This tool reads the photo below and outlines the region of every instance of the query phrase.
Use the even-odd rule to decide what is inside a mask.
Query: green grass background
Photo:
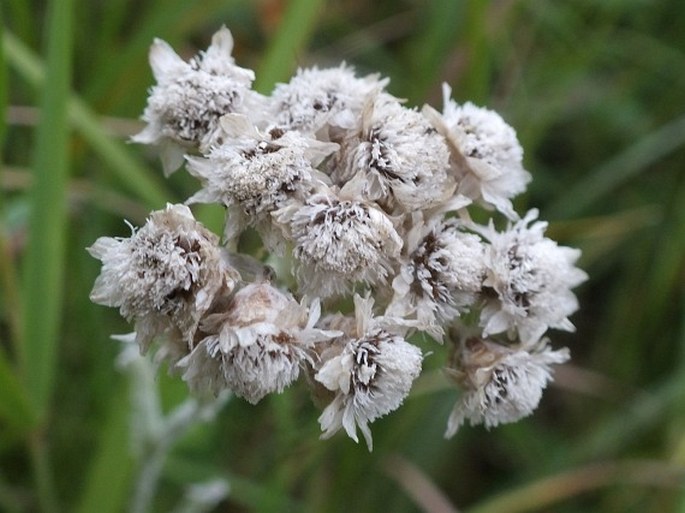
[[[335,65],[344,59],[362,73],[378,71],[391,78],[390,91],[414,104],[441,105],[440,83],[448,80],[458,101],[470,100],[496,109],[517,129],[534,179],[527,194],[516,201],[520,210],[538,206],[553,238],[584,250],[580,264],[591,277],[578,291],[582,309],[574,316],[577,334],[553,334],[554,346],[569,345],[574,363],[562,369],[534,417],[489,431],[466,427],[448,442],[441,435],[457,392],[439,385],[440,347],[426,360],[427,374],[402,409],[374,424],[374,453],[341,435],[319,442],[316,411],[302,385],[254,406],[235,399],[212,423],[195,428],[177,444],[167,462],[153,512],[171,511],[186,484],[224,475],[232,487],[216,512],[415,512],[685,512],[685,11],[680,0],[400,0],[261,0],[109,0],[2,0],[0,30],[0,368],[0,510],[10,513],[40,511],[125,512],[138,467],[130,453],[128,383],[113,365],[119,348],[108,336],[129,330],[114,310],[91,304],[87,298],[100,265],[83,250],[99,236],[128,235],[123,217],[139,225],[151,209],[188,198],[197,185],[182,172],[165,181],[155,152],[125,142],[136,129],[152,80],[146,52],[154,36],[167,40],[185,57],[208,45],[212,33],[225,23],[235,35],[237,63],[255,69],[261,92],[288,78],[298,65]],[[157,380],[167,409],[187,396],[183,383],[162,374]],[[219,212],[208,207],[197,214],[216,230],[221,229]]]

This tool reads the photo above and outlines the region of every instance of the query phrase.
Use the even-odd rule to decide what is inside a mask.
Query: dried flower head
[[[541,221],[533,222],[538,216],[537,210],[533,209],[521,220],[503,232],[497,232],[493,226],[476,228],[489,242],[485,256],[487,275],[483,285],[494,292],[482,311],[480,320],[484,336],[508,331],[511,337],[517,334],[523,343],[532,343],[539,339],[549,327],[574,332],[574,327],[567,317],[578,309],[578,302],[571,289],[587,279],[587,274],[574,265],[580,255],[580,250],[562,246],[543,236],[548,223]]]
[[[451,90],[448,85],[443,84],[444,104],[442,115],[427,105],[423,111],[449,142],[453,167],[457,174],[459,184],[458,192],[488,207],[494,207],[512,220],[518,219],[510,199],[523,192],[531,178],[522,166],[523,152],[513,128],[506,123],[498,113],[475,105],[469,102],[459,105],[450,98]]]
[[[360,429],[371,451],[372,439],[369,423],[397,409],[409,393],[412,383],[421,371],[422,357],[420,349],[405,341],[402,335],[389,332],[381,319],[374,319],[372,314],[373,300],[355,295],[356,330],[346,334],[320,356],[323,361],[314,378],[337,395],[318,418],[323,431],[322,438],[329,438],[343,427],[352,440],[358,441],[356,429]]]
[[[206,158],[188,157],[188,172],[201,180],[203,188],[187,201],[191,202],[220,203],[228,207],[228,219],[225,236],[229,240],[233,240],[245,226],[256,226],[262,235],[268,248],[274,251],[279,245],[280,230],[274,230],[271,214],[292,199],[303,200],[318,181],[327,178],[314,167],[328,154],[337,149],[337,144],[320,142],[294,131],[285,132],[275,127],[266,133],[259,131],[244,115],[230,114],[221,119],[225,143],[211,150]]]
[[[445,437],[452,437],[467,418],[471,425],[483,424],[488,428],[501,424],[515,422],[531,414],[538,406],[543,390],[552,379],[550,365],[563,363],[569,359],[569,353],[567,347],[553,352],[547,345],[547,341],[543,340],[527,349],[521,348],[511,348],[481,339],[468,339],[459,343],[453,364],[446,372],[465,390],[457,402],[449,418]]]
[[[382,79],[376,74],[360,78],[355,76],[354,69],[344,64],[336,68],[320,69],[316,67],[297,70],[297,74],[287,83],[277,85],[271,96],[273,108],[276,112],[276,124],[285,129],[316,133],[327,127],[351,129],[356,126],[365,98],[369,95],[384,88],[388,84],[388,79]],[[327,139],[330,135],[327,131],[324,135]]]
[[[323,192],[312,195],[303,205],[282,214],[279,219],[288,220],[294,247],[293,254],[296,259],[296,276],[301,290],[305,293],[322,297],[328,297],[345,293],[357,282],[376,284],[384,282],[389,274],[394,260],[399,257],[402,241],[391,221],[384,212],[371,203],[338,196],[331,192]]]
[[[523,418],[535,409],[551,376],[551,365],[567,360],[568,350],[551,351],[544,336],[549,328],[574,330],[568,317],[579,307],[572,289],[588,277],[575,264],[581,252],[557,244],[544,235],[546,225],[533,209],[521,220],[511,200],[524,190],[531,177],[523,167],[523,151],[512,128],[497,113],[470,103],[456,104],[446,84],[442,113],[428,106],[419,111],[386,92],[388,81],[375,74],[359,78],[350,66],[300,69],[287,83],[278,84],[268,98],[251,89],[255,74],[235,64],[231,32],[224,27],[215,34],[208,49],[185,62],[166,42],[156,39],[149,53],[155,80],[143,116],[148,126],[132,140],[161,146],[165,175],[187,162],[188,172],[200,181],[200,189],[185,202],[217,204],[226,208],[225,247],[180,204],[152,213],[147,223],[128,238],[101,238],[88,250],[103,263],[91,295],[93,301],[115,307],[135,325],[136,333],[124,337],[145,352],[155,337],[160,341],[154,357],[169,361],[193,392],[233,393],[254,403],[293,384],[303,369],[316,404],[324,410],[318,419],[325,439],[342,429],[357,442],[358,429],[372,449],[370,423],[400,407],[421,370],[423,353],[406,339],[420,330],[442,343],[446,332],[453,358],[445,371],[465,390],[450,417],[446,435],[451,437],[466,420],[489,427]],[[354,316],[321,311],[321,303],[331,305],[354,294]],[[487,226],[476,224],[467,208],[475,202],[494,213]],[[278,278],[286,279],[295,296],[276,287]],[[509,223],[504,230],[495,229],[496,216],[504,215]]]
[[[134,322],[141,351],[145,352],[154,337],[173,330],[178,330],[183,340],[191,347],[200,318],[209,310],[217,296],[230,294],[240,277],[237,272],[223,259],[217,237],[196,221],[187,206],[170,204],[163,210],[153,212],[143,227],[133,233],[130,238],[101,237],[88,250],[92,256],[102,261],[102,270],[95,283],[90,297],[93,302],[119,308],[122,317]]]
[[[357,176],[364,177],[365,183],[361,191],[366,199],[378,201],[387,211],[410,212],[429,207],[445,201],[453,194],[456,184],[449,174],[449,150],[444,139],[420,112],[403,107],[397,99],[385,93],[380,93],[368,99],[362,114],[359,129],[350,133],[341,143],[341,149],[330,161],[332,179],[341,186]]]
[[[193,149],[207,150],[215,141],[219,127],[219,119],[227,113],[245,111],[242,104],[247,97],[255,94],[250,90],[254,75],[253,71],[236,66],[232,57],[233,39],[229,30],[225,26],[213,36],[211,46],[187,62],[180,58],[166,42],[156,38],[150,50],[150,63],[157,84],[151,88],[147,105],[143,114],[143,120],[148,123],[144,130],[132,138],[134,142],[161,145],[165,174],[173,172],[182,164],[184,152]]]
[[[443,327],[469,308],[476,300],[481,290],[486,271],[484,260],[485,246],[477,235],[465,232],[460,222],[455,219],[444,220],[434,219],[428,223],[418,222],[408,234],[407,254],[399,271],[393,282],[394,296],[388,311],[401,317],[414,316],[423,330],[441,341],[443,333]]]
[[[208,391],[216,394],[226,388],[254,404],[270,393],[279,393],[297,379],[302,365],[311,361],[311,350],[315,343],[337,336],[339,332],[330,332],[314,328],[320,313],[318,300],[308,307],[267,283],[263,282],[247,285],[235,294],[225,311],[207,316],[201,326],[204,337],[190,354],[177,364],[184,370],[183,378],[194,391]]]

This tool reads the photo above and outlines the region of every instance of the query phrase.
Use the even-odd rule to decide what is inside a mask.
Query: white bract
[[[119,308],[121,315],[135,324],[138,342],[145,353],[152,338],[175,330],[190,347],[201,318],[210,308],[218,295],[231,293],[240,276],[222,257],[217,237],[195,220],[188,207],[181,205],[167,205],[166,209],[153,212],[144,226],[127,238],[100,237],[88,250],[92,256],[102,261],[102,270],[95,282],[90,298],[96,303]]]
[[[451,198],[457,183],[448,175],[449,163],[449,150],[444,139],[421,113],[402,106],[398,100],[386,93],[379,93],[367,99],[357,130],[351,132],[340,142],[341,148],[329,165],[333,180],[342,186],[356,177],[363,177],[365,182],[361,188],[362,195],[369,200],[377,201],[386,209],[402,213],[411,212],[436,205]]]
[[[456,404],[448,420],[448,425],[445,436],[451,438],[466,419],[473,425],[482,423],[488,428],[501,424],[514,422],[531,414],[537,407],[542,396],[542,392],[552,378],[550,365],[564,363],[570,356],[567,347],[553,352],[544,340],[528,349],[502,346],[485,340],[475,339],[468,339],[459,346],[455,368],[447,368],[448,373],[464,390],[463,394]]]
[[[334,337],[340,333],[321,330],[314,327],[320,313],[318,301],[307,307],[267,283],[257,283],[248,285],[237,292],[223,312],[207,316],[201,327],[204,337],[190,354],[177,364],[184,369],[183,378],[193,390],[217,393],[227,388],[254,404],[270,393],[279,393],[297,379],[302,365],[311,361],[311,352],[314,344]]]
[[[228,219],[225,232],[226,240],[232,240],[247,226],[256,226],[264,238],[270,250],[274,250],[283,244],[279,239],[279,230],[274,231],[270,214],[294,199],[303,200],[321,179],[328,179],[314,168],[328,154],[338,148],[334,143],[323,143],[294,131],[286,132],[275,127],[266,133],[259,131],[246,116],[233,114],[222,117],[221,123],[225,142],[209,151],[206,158],[188,157],[188,172],[201,180],[203,188],[188,200],[189,203],[218,203],[228,207]]]
[[[290,214],[290,227],[296,261],[296,276],[303,292],[324,297],[328,297],[347,293],[357,281],[369,284],[383,284],[392,270],[392,263],[399,255],[402,241],[390,219],[373,203],[340,197],[330,192],[322,192],[312,196],[300,207]]]
[[[437,338],[442,339],[444,325],[448,324],[462,313],[468,311],[475,301],[481,291],[486,272],[484,257],[485,247],[478,236],[465,232],[455,218],[446,221],[417,224],[407,236],[408,244],[408,254],[393,282],[394,296],[389,309],[396,315],[415,317],[419,321],[421,328]]]
[[[156,39],[150,50],[150,63],[157,84],[152,87],[142,119],[148,123],[144,130],[131,138],[135,142],[160,145],[162,149],[162,159],[167,175],[182,165],[184,153],[189,149],[208,150],[215,141],[218,134],[220,118],[227,113],[249,111],[243,104],[247,96],[253,94],[250,89],[255,76],[253,71],[236,66],[232,57],[233,39],[229,30],[224,27],[213,36],[211,47],[185,63],[165,41]]]
[[[446,138],[450,145],[452,166],[457,175],[459,183],[458,192],[489,207],[494,207],[512,220],[518,219],[510,199],[523,192],[532,176],[522,166],[523,152],[513,128],[506,123],[499,114],[491,110],[476,106],[469,101],[460,106],[450,98],[451,90],[448,84],[443,84],[444,104],[442,115],[429,106],[424,107],[424,112]]]
[[[373,299],[355,296],[355,329],[350,333],[345,333],[342,341],[322,355],[323,363],[314,378],[335,394],[335,398],[325,409],[319,419],[323,432],[322,438],[328,438],[343,427],[348,435],[357,442],[356,427],[360,429],[371,451],[372,439],[369,423],[397,409],[409,393],[412,383],[421,371],[422,357],[420,349],[407,342],[400,334],[389,332],[381,321],[374,318],[372,313]]]
[[[489,244],[485,256],[487,275],[484,285],[496,292],[482,310],[480,319],[484,336],[506,332],[513,338],[517,336],[524,343],[535,343],[550,327],[573,332],[574,326],[567,317],[578,309],[578,302],[571,289],[587,279],[587,274],[574,265],[580,255],[580,250],[561,246],[543,235],[548,223],[540,221],[534,222],[539,213],[534,208],[521,220],[503,232],[496,231],[493,226],[477,228]]]
[[[270,97],[277,126],[287,130],[297,130],[319,134],[323,137],[335,136],[337,129],[353,129],[357,124],[364,102],[368,96],[384,88],[388,84],[388,79],[380,79],[379,75],[370,75],[362,78],[356,77],[352,68],[344,64],[335,68],[320,69],[316,67],[297,70],[296,74],[288,83],[278,84]],[[323,129],[330,128],[331,132]]]

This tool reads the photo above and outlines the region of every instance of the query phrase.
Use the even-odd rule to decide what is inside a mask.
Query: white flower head
[[[313,327],[319,318],[320,310],[318,301],[314,301],[309,307],[294,300],[291,296],[280,291],[267,282],[249,284],[235,293],[225,312],[209,315],[200,328],[207,335],[191,353],[177,364],[184,369],[183,378],[194,391],[207,391],[217,394],[226,388],[254,404],[270,393],[280,393],[297,379],[302,365],[311,361],[312,348],[315,343],[338,336],[341,332],[321,330]]]
[[[481,290],[486,271],[484,259],[485,247],[478,236],[464,231],[459,221],[454,218],[442,221],[435,219],[428,223],[418,222],[407,235],[407,253],[399,272],[393,281],[394,296],[388,311],[402,317],[413,316],[419,321],[421,328],[437,339],[442,340],[443,330],[442,325],[451,321],[467,310],[476,300]]]
[[[341,143],[341,150],[329,161],[333,181],[342,185],[361,175],[367,181],[361,192],[366,199],[377,201],[387,209],[403,213],[431,207],[447,200],[454,192],[457,183],[448,175],[449,165],[449,149],[444,139],[420,112],[403,107],[398,100],[386,93],[379,93],[368,99],[363,112],[359,130],[351,132]]]
[[[134,322],[141,351],[145,352],[154,337],[176,328],[190,349],[201,317],[209,310],[217,296],[229,294],[241,277],[225,260],[218,245],[218,238],[195,220],[190,210],[185,205],[167,205],[166,209],[153,212],[144,226],[127,238],[100,237],[88,250],[92,256],[102,261],[102,271],[96,280],[90,297],[93,302],[119,308],[122,317]]]
[[[306,132],[317,133],[323,128],[330,127],[349,130],[355,127],[366,97],[373,92],[383,89],[388,83],[388,79],[381,79],[377,74],[364,77],[356,77],[353,69],[343,63],[340,67],[324,69],[314,68],[298,69],[297,74],[287,83],[278,84],[271,96],[277,125],[287,130],[298,130]]]
[[[345,343],[338,346],[337,351],[324,352],[322,356],[324,360],[314,378],[335,394],[333,401],[325,408],[319,419],[323,433],[321,438],[329,438],[343,427],[352,440],[358,441],[356,429],[360,429],[371,451],[372,439],[369,423],[395,410],[401,405],[408,394],[415,378],[420,374],[422,361],[421,351],[415,346],[405,341],[402,336],[386,331],[382,322],[377,322],[372,316],[373,299],[356,296],[355,301],[356,331],[345,335]]]
[[[541,221],[533,222],[539,214],[534,208],[525,217],[503,232],[497,232],[491,223],[489,227],[475,227],[489,243],[486,252],[487,275],[484,285],[494,292],[482,311],[480,320],[484,336],[505,332],[513,337],[516,333],[523,344],[533,343],[538,340],[549,327],[574,332],[574,327],[567,317],[578,309],[578,302],[571,289],[587,279],[587,274],[574,265],[580,255],[580,250],[561,246],[543,235],[548,223]]]
[[[568,348],[554,351],[547,346],[547,341],[543,340],[528,349],[506,347],[492,342],[478,339],[467,339],[459,344],[453,368],[446,369],[448,373],[464,390],[449,418],[445,437],[451,438],[467,419],[471,425],[484,424],[487,429],[502,424],[515,422],[531,414],[537,407],[541,399],[543,390],[552,379],[551,364],[562,364],[570,358]]]
[[[274,231],[271,213],[280,208],[292,199],[303,200],[309,193],[314,184],[327,177],[313,168],[326,156],[339,147],[333,143],[323,143],[294,131],[285,132],[275,127],[265,133],[258,130],[247,117],[239,114],[230,114],[223,117],[221,121],[225,142],[211,150],[206,158],[188,157],[188,172],[202,181],[203,188],[187,202],[219,203],[228,207],[228,221],[226,225],[226,239],[233,240],[246,225],[255,226],[263,235],[269,249],[276,249],[269,244],[280,231]]]
[[[185,63],[166,42],[156,38],[150,50],[150,63],[157,84],[151,88],[148,102],[142,117],[148,123],[143,131],[131,138],[134,142],[161,145],[165,173],[169,174],[177,169],[183,163],[183,154],[189,150],[205,151],[214,143],[219,131],[219,119],[227,113],[243,111],[243,103],[246,97],[255,94],[250,90],[255,72],[237,66],[232,57],[233,39],[229,30],[224,26],[213,36],[211,47]]]
[[[519,219],[511,203],[512,198],[525,190],[532,176],[522,167],[523,151],[513,128],[506,123],[499,114],[494,111],[476,106],[469,102],[459,105],[450,98],[451,90],[447,84],[443,84],[444,104],[442,115],[426,105],[423,111],[449,142],[452,155],[452,161],[459,181],[458,192],[488,207],[493,207],[512,220]]]
[[[372,203],[342,197],[330,192],[320,192],[309,197],[305,203],[288,214],[290,231],[294,246],[293,254],[296,259],[296,275],[301,292],[324,298],[345,293],[357,282],[376,284],[384,282],[391,271],[392,263],[399,257],[402,241],[389,217]]]

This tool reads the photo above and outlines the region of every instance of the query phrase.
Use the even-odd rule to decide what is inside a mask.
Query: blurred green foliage
[[[423,511],[511,512],[685,512],[685,11],[678,0],[472,0],[356,0],[54,1],[6,0],[1,4],[0,106],[0,510],[11,512],[46,511],[125,511],[136,470],[129,454],[127,384],[113,365],[119,348],[108,336],[130,330],[114,310],[90,304],[87,295],[100,268],[83,249],[101,235],[127,235],[123,217],[139,225],[151,209],[187,198],[197,185],[181,172],[164,182],[155,152],[126,143],[144,106],[151,79],[146,50],[154,37],[162,37],[186,57],[207,45],[212,33],[224,23],[234,32],[237,63],[257,70],[259,89],[268,93],[275,82],[286,80],[298,65],[335,65],[344,59],[362,73],[377,72],[391,78],[390,91],[414,104],[441,105],[441,82],[450,82],[456,101],[470,100],[497,109],[518,131],[534,181],[518,207],[539,207],[554,239],[584,249],[581,265],[592,277],[578,291],[582,309],[574,317],[577,334],[553,334],[553,344],[571,346],[574,365],[562,368],[537,413],[529,419],[493,430],[465,428],[450,442],[441,437],[456,391],[430,384],[439,373],[440,349],[426,359],[427,374],[403,408],[374,424],[375,451],[371,454],[342,435],[319,442],[316,411],[302,385],[252,406],[235,399],[212,424],[194,430],[176,447],[167,463],[155,511],[169,511],[179,497],[182,485],[222,474],[231,482],[231,494],[216,512]],[[188,394],[178,380],[162,375],[158,381],[169,408]],[[201,218],[218,230],[217,211],[199,209]]]

